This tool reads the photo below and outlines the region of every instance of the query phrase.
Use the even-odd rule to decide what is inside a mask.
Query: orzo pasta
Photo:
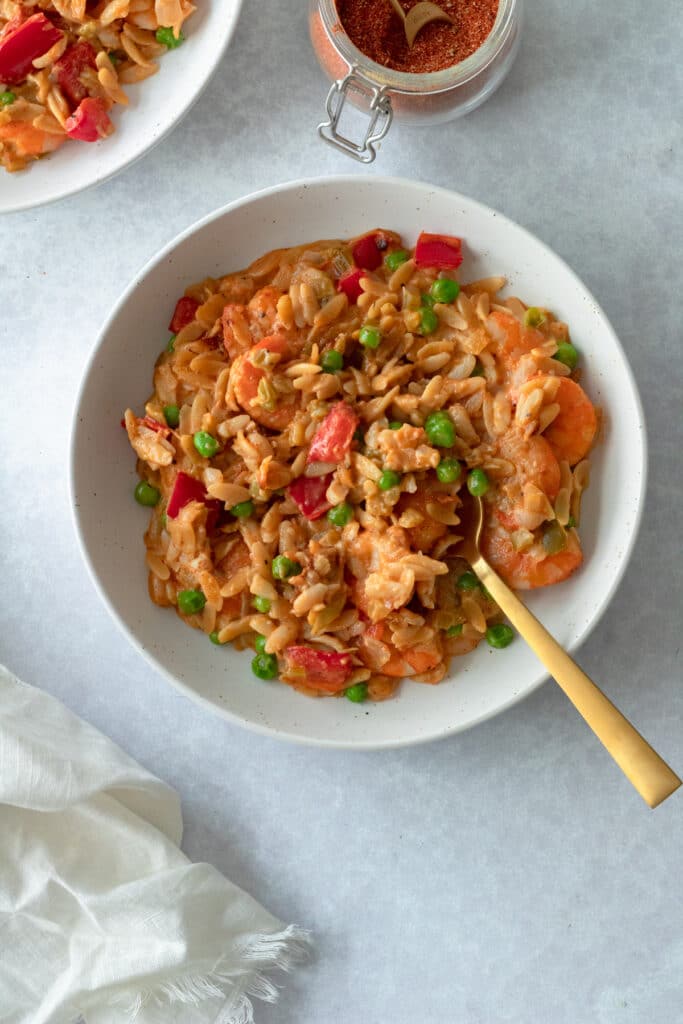
[[[169,49],[175,49],[184,39],[180,28],[195,8],[189,0],[65,0],[0,0],[0,165],[9,171],[17,171],[61,146],[68,138],[92,143],[113,133],[114,127],[109,115],[114,104],[128,105],[128,98],[124,86],[140,81],[158,72],[157,59]]]
[[[514,588],[542,587],[566,579],[582,562],[577,526],[598,417],[576,377],[577,354],[565,325],[548,311],[500,297],[502,277],[459,285],[454,273],[462,260],[459,238],[422,234],[412,252],[391,231],[379,230],[351,241],[323,241],[271,252],[242,271],[191,286],[174,308],[169,345],[156,362],[153,393],[141,417],[127,409],[124,422],[142,476],[135,497],[153,510],[145,537],[150,597],[220,643],[255,646],[254,672],[313,694],[346,694],[351,700],[386,699],[406,675],[433,684],[444,678],[450,658],[470,651],[485,637],[493,647],[505,647],[512,636],[495,605],[458,553],[463,493],[483,494],[486,510],[484,553]]]

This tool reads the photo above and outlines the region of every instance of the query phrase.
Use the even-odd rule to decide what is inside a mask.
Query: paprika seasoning
[[[387,0],[336,0],[339,19],[347,35],[357,48],[374,62],[400,72],[419,74],[439,71],[460,63],[482,46],[494,26],[500,0],[433,0],[452,19],[452,23],[437,20],[425,26],[417,36],[412,47],[408,46],[402,22]],[[406,15],[419,0],[399,0]]]

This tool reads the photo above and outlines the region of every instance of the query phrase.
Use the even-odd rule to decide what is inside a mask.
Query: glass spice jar
[[[503,81],[514,61],[519,45],[523,0],[500,0],[493,28],[480,47],[463,60],[442,70],[423,73],[402,72],[375,62],[354,45],[341,22],[335,0],[309,0],[309,27],[312,43],[320,65],[332,83],[326,100],[327,120],[318,125],[318,132],[325,141],[364,164],[375,160],[377,143],[386,136],[393,120],[401,123],[423,125],[442,123],[467,114],[486,100]],[[350,139],[340,131],[340,120],[346,101],[367,116],[364,136],[358,140]]]

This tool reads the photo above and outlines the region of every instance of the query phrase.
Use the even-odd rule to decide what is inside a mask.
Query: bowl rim
[[[634,374],[620,340],[601,306],[580,278],[561,256],[526,228],[491,207],[454,190],[396,176],[345,174],[339,175],[299,178],[263,188],[233,200],[201,218],[176,235],[137,271],[105,319],[84,366],[75,401],[69,443],[69,493],[72,522],[80,551],[94,586],[113,620],[132,645],[154,669],[170,682],[179,693],[229,722],[263,736],[306,746],[357,751],[388,750],[420,745],[449,737],[472,728],[502,713],[529,696],[548,680],[549,676],[539,661],[540,674],[532,683],[512,694],[509,699],[461,724],[449,724],[417,737],[354,741],[306,736],[253,721],[217,704],[180,680],[161,664],[128,627],[107,595],[92,562],[81,527],[81,512],[77,503],[76,474],[77,436],[82,402],[96,359],[111,327],[133,294],[150,272],[163,262],[188,238],[232,211],[261,199],[287,192],[304,191],[322,186],[369,184],[373,187],[393,186],[420,191],[426,190],[459,200],[521,233],[523,237],[540,246],[546,255],[559,262],[564,272],[579,286],[612,337],[632,389],[637,413],[636,427],[642,444],[642,461],[640,467],[640,486],[632,529],[617,569],[590,623],[579,637],[565,648],[571,654],[588,639],[602,618],[620,585],[631,559],[643,519],[649,462],[649,445],[642,401]]]
[[[196,93],[179,106],[177,114],[163,130],[150,141],[146,141],[140,151],[123,158],[103,175],[86,184],[70,185],[67,178],[65,185],[36,199],[28,198],[4,204],[0,197],[0,216],[17,213],[39,208],[77,195],[102,185],[141,160],[154,149],[178,127],[203,94],[217,70],[232,40],[239,18],[244,0],[232,0],[232,10],[227,19],[224,37],[212,59],[205,64],[200,83]],[[30,167],[25,171],[20,173],[30,174]]]

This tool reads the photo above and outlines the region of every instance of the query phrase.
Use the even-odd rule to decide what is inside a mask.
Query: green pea
[[[426,293],[421,293],[421,303],[423,308],[431,309],[435,302],[434,298],[430,294]]]
[[[399,249],[388,253],[385,258],[385,264],[390,271],[394,271],[409,259],[409,253],[403,249]]]
[[[254,513],[254,505],[251,499],[237,504],[230,509],[231,514],[238,518],[246,518],[250,516]]]
[[[135,500],[142,506],[152,507],[157,504],[161,496],[160,491],[155,487],[144,480],[140,480],[136,486],[134,492]]]
[[[565,549],[567,545],[567,539],[565,531],[557,521],[553,521],[544,527],[542,540],[543,546],[546,552],[550,555],[554,555]]]
[[[541,325],[545,320],[545,316],[542,310],[536,307],[529,307],[524,314],[524,324],[528,327],[535,328]]]
[[[447,277],[440,278],[433,282],[430,291],[431,296],[435,302],[445,304],[452,303],[458,297],[460,290],[460,285],[456,280]]]
[[[8,106],[15,102],[17,98],[15,93],[10,90],[5,90],[7,91],[0,92],[0,106]]]
[[[112,51],[107,54],[107,56],[112,65],[115,67],[120,63],[121,59],[116,53]]]
[[[344,362],[342,354],[335,349],[331,349],[323,354],[321,361],[321,366],[324,372],[329,373],[334,373],[339,371],[343,368]]]
[[[463,624],[461,623],[459,624],[453,625],[447,628],[445,632],[448,638],[455,638],[461,635],[463,630]]]
[[[348,503],[343,502],[328,511],[327,518],[333,525],[341,528],[348,524],[353,517],[353,509]]]
[[[261,596],[255,596],[252,603],[254,607],[259,613],[266,614],[270,611],[271,605],[271,601],[267,597]]]
[[[362,703],[367,699],[368,693],[368,688],[366,683],[357,683],[345,690],[345,696],[351,701],[355,703]]]
[[[219,635],[218,631],[214,630],[209,635],[209,640],[214,644],[219,646],[223,645],[219,639]]]
[[[441,483],[453,483],[459,479],[461,472],[461,466],[457,459],[452,458],[442,459],[436,469],[437,477]]]
[[[278,672],[277,656],[270,654],[260,653],[253,658],[251,664],[254,675],[263,680],[269,680],[275,678]]]
[[[470,375],[470,377],[484,377],[484,369],[482,364],[477,359],[475,366]]]
[[[437,330],[439,323],[439,318],[432,308],[424,307],[420,311],[420,333],[424,335],[430,334]]]
[[[488,477],[484,470],[477,468],[470,471],[467,480],[467,486],[470,493],[476,497],[480,497],[487,493],[490,485]]]
[[[262,654],[266,653],[265,650],[265,646],[268,638],[260,634],[256,636],[254,646],[257,653]]]
[[[381,491],[387,491],[399,485],[401,481],[401,474],[391,470],[384,470],[381,475],[378,482],[378,486]]]
[[[156,41],[170,49],[174,49],[180,46],[185,40],[185,35],[181,32],[176,36],[171,27],[159,27],[156,32]]]
[[[567,529],[576,528],[577,524],[575,517],[571,514],[568,519],[567,525]]]
[[[187,589],[179,592],[177,596],[178,607],[183,614],[188,615],[195,614],[201,612],[204,607],[206,600],[204,593],[199,589]]]
[[[166,347],[166,351],[170,353],[174,353],[176,334],[172,334],[169,338]]]
[[[179,407],[176,405],[168,405],[163,407],[163,412],[167,425],[172,428],[178,427],[179,423]]]
[[[456,585],[460,590],[470,591],[480,588],[480,583],[478,577],[471,571],[467,571],[458,578]]]
[[[219,442],[209,433],[205,431],[199,431],[194,434],[193,441],[196,451],[203,457],[209,459],[216,455],[220,449]]]
[[[272,562],[272,574],[275,579],[283,580],[301,573],[302,567],[299,562],[290,559],[286,556],[282,555],[276,555]]]
[[[574,370],[578,362],[579,354],[576,348],[570,342],[564,342],[559,344],[556,352],[554,358],[565,365],[571,370]]]
[[[510,645],[514,638],[514,632],[512,628],[505,624],[498,624],[489,627],[486,631],[486,638],[490,646],[497,649],[503,649]]]
[[[372,326],[367,325],[362,327],[359,334],[359,340],[360,344],[369,349],[376,349],[379,347],[381,340],[381,335],[379,329]]]
[[[388,425],[391,430],[395,431],[401,429],[404,424],[400,421],[390,421]]]
[[[425,432],[431,445],[438,447],[452,447],[455,442],[456,437],[454,424],[449,414],[444,411],[438,411],[430,414],[427,418],[424,425]]]

